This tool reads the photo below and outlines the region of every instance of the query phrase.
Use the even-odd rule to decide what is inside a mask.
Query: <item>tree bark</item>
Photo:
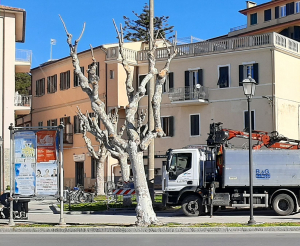
[[[104,164],[106,159],[106,155],[101,155],[99,159],[96,159],[96,195],[105,195],[104,184]]]
[[[136,213],[137,218],[136,225],[139,226],[148,226],[152,224],[158,224],[159,222],[153,209],[151,197],[149,191],[145,174],[143,159],[143,151],[138,151],[138,147],[136,143],[131,140],[128,147],[128,151],[132,166],[136,196],[137,200]]]

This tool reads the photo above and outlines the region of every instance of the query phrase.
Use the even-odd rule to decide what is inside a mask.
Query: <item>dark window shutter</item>
[[[38,95],[38,81],[36,81],[36,91],[35,92],[37,97]]]
[[[175,88],[174,87],[174,82],[173,79],[174,78],[173,74],[174,76],[173,72],[170,72],[169,75],[169,89]]]
[[[199,69],[198,72],[198,79],[197,84],[201,84],[199,85],[203,86],[203,69]]]
[[[271,20],[272,16],[271,18],[271,9],[267,9],[269,10],[265,10],[264,13],[264,21],[268,21]]]
[[[43,79],[42,82],[42,89],[43,87],[42,91],[42,95],[46,94],[45,93],[45,79]]]
[[[54,122],[54,126],[57,126],[57,119],[55,119]]]
[[[199,132],[200,134],[199,129],[199,115],[191,115],[191,127],[190,125],[191,132],[191,136],[200,135]]]
[[[300,40],[300,26],[294,26],[294,39],[299,42]]]
[[[242,82],[244,78],[244,66],[243,65],[239,65],[239,86],[243,86],[243,83]]]
[[[47,93],[50,93],[50,77],[47,77]]]
[[[189,87],[190,83],[189,82],[189,77],[190,71],[185,71],[185,87]]]
[[[294,2],[286,4],[286,14],[287,16],[293,14],[294,14]]]
[[[290,14],[294,14],[295,12],[295,3],[293,2],[291,3],[290,4]]]
[[[60,90],[62,90],[62,86],[63,82],[62,80],[63,76],[63,73],[60,73]]]
[[[55,74],[54,79],[54,92],[58,91],[57,90],[57,74]]]
[[[249,131],[249,116],[248,111],[246,111],[244,112],[245,126],[245,130],[248,131]],[[253,131],[254,129],[254,120],[255,122],[254,115],[254,111],[251,111],[251,126]]]
[[[254,76],[253,76],[255,81],[256,81],[257,84],[259,84],[259,76],[258,63],[254,63],[253,66],[253,70]]]
[[[75,72],[75,68],[74,70],[73,75],[74,80],[73,78],[73,86],[76,87],[77,85],[77,76]]]
[[[275,19],[279,18],[279,6],[278,6],[276,7],[275,8]]]
[[[67,88],[66,89],[70,88],[70,70],[68,70],[67,73]]]
[[[50,120],[47,121],[47,126],[50,126]]]
[[[172,137],[174,136],[174,118],[175,117],[171,116],[169,118],[169,136]]]
[[[219,79],[218,84],[220,88],[229,87],[229,70],[228,72],[229,67],[225,66],[227,67],[219,67]]]

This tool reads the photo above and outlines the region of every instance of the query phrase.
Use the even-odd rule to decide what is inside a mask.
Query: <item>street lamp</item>
[[[254,95],[255,91],[256,82],[249,74],[247,78],[243,80],[243,86],[244,94],[246,95],[248,104],[248,114],[249,124],[248,122],[249,128],[249,178],[250,198],[250,220],[248,221],[248,225],[253,225],[257,223],[254,219],[253,212],[253,171],[252,150],[252,121],[250,104],[251,100]]]

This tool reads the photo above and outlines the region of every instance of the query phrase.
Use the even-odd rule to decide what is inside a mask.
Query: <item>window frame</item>
[[[45,78],[41,78],[43,79],[36,80],[36,95],[37,97],[45,95]]]
[[[91,156],[91,179],[96,179],[97,177],[97,165],[96,160],[95,158]]]
[[[115,75],[114,70],[110,70],[110,74],[109,72],[110,76],[110,79],[114,79],[115,77]]]
[[[253,25],[257,25],[258,23],[258,17],[257,13],[252,13],[254,14],[250,14],[250,25],[252,26]],[[254,17],[255,15],[255,24],[253,21],[252,17]]]
[[[47,92],[48,94],[52,94],[56,92],[57,92],[57,74],[50,76],[47,77]]]
[[[51,119],[47,121],[47,126],[58,126],[57,123],[57,119]]]
[[[201,120],[200,113],[196,114],[189,114],[189,129],[190,137],[197,137],[201,136]],[[191,122],[192,116],[194,116],[197,115],[199,116],[199,129],[198,127],[199,131],[199,135],[192,135],[192,120]]]
[[[162,87],[162,93],[169,93],[170,89],[173,89],[174,87],[174,73],[172,72],[168,72],[167,77],[166,75],[166,80]],[[170,74],[173,74],[171,75],[172,77],[172,85],[170,88]]]
[[[161,116],[161,126],[163,130],[166,135],[166,136],[163,137],[165,138],[169,138],[174,136],[174,116]],[[164,127],[164,123],[163,119],[169,119],[167,120],[167,124],[166,128],[169,130],[167,131],[165,131]],[[165,133],[168,132],[168,135]]]
[[[138,85],[137,90],[140,85],[142,81],[147,75],[148,74],[138,74]],[[145,96],[148,96],[148,89],[149,81],[146,86],[146,89]],[[146,76],[141,80],[140,79],[141,75],[142,76]]]
[[[70,70],[60,73],[60,90],[66,90],[70,88]]]
[[[230,64],[225,64],[227,65],[218,65],[218,87],[219,89],[223,89],[230,88],[231,86],[231,68]],[[223,67],[228,67],[228,87],[220,87],[219,81],[220,75],[220,68]]]
[[[256,82],[258,86],[259,82],[259,63],[255,61],[250,61],[252,62],[244,62],[240,65],[238,66],[243,66],[243,78],[241,81],[240,68],[239,69],[239,86],[243,86],[242,83],[242,81],[248,77],[248,72],[247,68],[249,67],[253,68],[251,70],[251,76]],[[257,73],[256,75],[256,71],[257,69]]]
[[[284,6],[279,6],[279,18],[286,17],[287,16],[286,13],[286,5],[282,5]],[[284,10],[284,16],[282,12],[282,11]]]
[[[300,13],[300,1],[296,1],[298,2],[295,2],[295,13],[294,11],[295,14]],[[297,10],[298,7],[298,12]]]
[[[74,74],[73,79],[73,86],[75,87],[79,87],[80,86],[79,77],[75,72],[75,68],[74,71],[73,76]],[[84,66],[80,67],[80,69],[83,75],[84,75]]]
[[[266,9],[268,10],[264,10],[264,21],[267,22],[271,20],[272,20],[272,9]],[[269,17],[267,20],[266,17]],[[270,16],[268,16],[269,13]]]
[[[74,115],[73,120],[74,134],[77,134],[82,133],[80,127],[80,119],[78,115]]]

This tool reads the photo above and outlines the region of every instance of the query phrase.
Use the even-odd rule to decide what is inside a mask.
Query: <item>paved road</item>
[[[245,210],[240,210],[238,211],[233,210],[229,211],[222,211],[218,212],[211,218],[208,216],[188,217],[179,211],[174,213],[158,212],[157,215],[159,220],[164,223],[169,223],[169,222],[185,224],[194,223],[247,223],[249,219],[249,211]],[[102,223],[125,224],[133,224],[136,220],[134,211],[129,212],[117,212],[109,214],[64,214],[64,219],[67,224],[91,224]],[[46,201],[33,201],[29,203],[29,216],[28,222],[33,223],[52,223],[57,224],[60,220],[60,214],[54,214],[50,208],[52,204],[57,202],[48,200]],[[269,210],[264,210],[258,211],[254,210],[254,219],[259,223],[276,222],[300,222],[300,213],[289,216],[278,216],[273,212]],[[0,224],[7,224],[9,220],[1,219]],[[22,221],[14,221],[17,223],[22,223]]]
[[[292,233],[288,232],[280,233],[272,233],[252,232],[250,233],[228,233],[224,234],[218,233],[208,233],[204,234],[192,233],[181,233],[177,234],[163,233],[100,233],[77,233],[70,236],[67,232],[63,234],[59,233],[17,233],[1,233],[1,245],[22,246],[42,245],[45,246],[61,245],[68,246],[75,246],[79,245],[92,246],[96,245],[101,246],[113,245],[128,246],[136,245],[151,246],[163,246],[167,245],[178,246],[186,245],[193,246],[205,245],[220,246],[228,245],[233,246],[254,246],[261,246],[259,245],[268,246],[299,245],[300,237],[300,233]]]

